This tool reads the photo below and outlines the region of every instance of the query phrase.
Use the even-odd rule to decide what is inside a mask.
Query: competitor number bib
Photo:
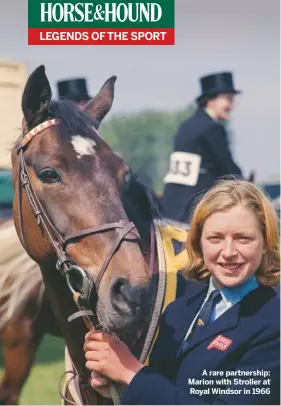
[[[195,186],[197,183],[200,170],[201,156],[197,154],[182,152],[173,152],[170,156],[170,164],[169,171],[166,175],[164,179],[164,183],[172,183],[185,185],[190,186]]]

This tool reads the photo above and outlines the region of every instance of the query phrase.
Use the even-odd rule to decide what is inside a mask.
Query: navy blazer
[[[179,221],[183,221],[191,207],[193,202],[192,197],[198,195],[198,193],[209,189],[221,176],[230,174],[241,175],[241,170],[234,162],[228,145],[226,132],[222,124],[214,120],[206,113],[204,109],[199,109],[192,117],[181,124],[176,135],[174,145],[173,152],[185,152],[201,156],[201,163],[199,175],[196,185],[192,186],[182,185],[184,184],[168,183],[165,186],[163,196],[161,199],[161,203],[163,210],[163,215],[168,218]]]
[[[210,324],[195,331],[188,340],[189,345],[185,352],[178,356],[178,350],[193,319],[199,310],[206,295],[208,286],[202,283],[191,282],[185,296],[175,301],[168,306],[162,317],[159,334],[151,354],[149,367],[145,367],[138,372],[124,392],[121,400],[121,404],[157,404],[165,405],[184,404],[188,405],[203,404],[268,404],[280,405],[280,300],[273,288],[261,286],[251,292]],[[243,376],[243,371],[249,375]],[[215,376],[221,371],[222,375]]]

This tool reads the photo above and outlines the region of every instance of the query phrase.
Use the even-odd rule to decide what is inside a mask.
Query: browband
[[[59,120],[55,119],[50,119],[38,125],[28,132],[23,138],[18,145],[16,149],[16,150],[18,154],[19,150],[23,148],[30,143],[33,138],[44,130],[53,126],[56,126],[59,122]],[[92,127],[94,132],[100,137],[99,133],[98,132],[95,128],[96,127]]]
[[[56,119],[50,119],[52,120],[48,120],[40,124],[35,127],[24,136],[17,147],[17,152],[22,148],[29,144],[34,137],[44,130],[50,127],[57,125],[59,121]]]

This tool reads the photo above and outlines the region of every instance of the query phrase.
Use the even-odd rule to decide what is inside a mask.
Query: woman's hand
[[[91,376],[91,386],[101,395],[106,398],[111,398],[110,386],[111,382],[108,378],[105,377],[98,372],[94,371],[92,371]]]
[[[121,341],[120,341],[116,335],[108,334],[97,331],[90,331],[85,337],[85,342],[84,346],[85,356],[87,360],[86,366],[89,370],[98,372],[100,374],[114,381],[125,384],[129,384],[135,375],[144,365],[139,362],[130,351],[128,347]],[[100,384],[93,378],[92,386],[94,387]]]

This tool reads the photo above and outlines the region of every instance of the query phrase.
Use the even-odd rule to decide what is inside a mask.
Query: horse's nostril
[[[123,279],[119,279],[113,284],[112,289],[112,294],[118,301],[118,299],[122,299],[123,295],[125,298],[126,293],[125,280]]]
[[[127,312],[135,313],[140,313],[142,306],[142,300],[141,289],[136,288],[131,286],[127,280],[123,278],[119,278],[113,283],[111,293],[111,300],[113,307],[119,312],[129,313]]]

